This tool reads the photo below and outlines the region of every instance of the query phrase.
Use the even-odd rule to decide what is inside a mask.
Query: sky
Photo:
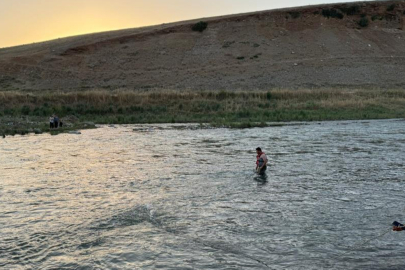
[[[336,2],[345,2],[349,0],[337,0],[331,1],[323,0],[204,0],[0,0],[0,48],[43,41],[82,34],[129,28],[166,23],[190,19],[272,9],[285,7],[300,6]]]

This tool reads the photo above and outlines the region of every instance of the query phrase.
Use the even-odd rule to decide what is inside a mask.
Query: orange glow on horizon
[[[0,48],[13,46],[90,33],[132,28],[198,18],[247,12],[293,6],[299,6],[311,4],[318,4],[333,1],[323,0],[288,0],[282,1],[264,0],[197,0],[193,1],[187,0],[85,0],[0,0]],[[332,2],[348,2],[345,0],[336,0]]]

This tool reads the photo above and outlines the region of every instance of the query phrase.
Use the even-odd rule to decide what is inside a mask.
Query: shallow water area
[[[405,221],[405,206],[403,202],[405,186],[405,120],[391,120],[321,122],[304,125],[246,129],[200,129],[198,125],[144,125],[102,126],[98,129],[82,131],[81,135],[63,134],[56,136],[46,135],[15,136],[0,140],[0,269],[302,269],[405,269],[404,257],[405,233],[388,231],[393,220]],[[261,146],[269,156],[270,164],[265,177],[254,174],[256,146]]]

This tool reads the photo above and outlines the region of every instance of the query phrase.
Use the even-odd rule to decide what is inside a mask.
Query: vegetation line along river
[[[363,89],[304,89],[290,90],[276,89],[269,91],[142,91],[119,90],[115,91],[95,90],[80,92],[0,92],[0,134],[9,135],[48,131],[49,127],[48,119],[52,114],[56,114],[64,120],[65,128],[52,133],[57,133],[77,129],[92,128],[96,124],[172,123],[208,123],[213,126],[240,127],[267,126],[266,122],[297,121],[347,120],[360,119],[405,118],[405,92],[401,90]]]

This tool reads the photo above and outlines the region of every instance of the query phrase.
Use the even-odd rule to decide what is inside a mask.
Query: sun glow
[[[328,0],[287,0],[283,1],[263,0],[207,0],[203,1],[175,0],[88,0],[84,1],[80,0],[0,0],[0,47],[7,47],[12,46],[89,33],[137,27],[198,18],[270,9],[283,7],[325,3]],[[347,0],[336,0],[335,2],[344,2]]]

